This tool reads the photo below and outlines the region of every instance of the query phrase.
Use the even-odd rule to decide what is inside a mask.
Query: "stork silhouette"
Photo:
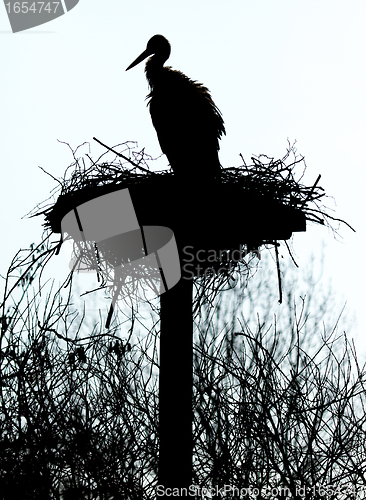
[[[194,183],[194,179],[209,180],[219,178],[221,167],[218,155],[219,147],[219,140],[225,132],[224,124],[221,113],[211,98],[209,90],[200,83],[192,80],[182,73],[164,65],[170,54],[171,50],[169,41],[163,35],[155,35],[148,41],[146,50],[125,70],[133,68],[147,57],[153,55],[146,63],[145,71],[151,92],[148,95],[150,112],[153,124],[156,130],[161,149],[167,157],[175,175],[181,179],[189,179]]]

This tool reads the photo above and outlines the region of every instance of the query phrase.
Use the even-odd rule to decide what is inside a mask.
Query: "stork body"
[[[170,54],[170,43],[161,35],[156,35],[149,40],[146,50],[126,69],[131,68],[150,55],[154,54],[146,63],[145,73],[151,90],[148,96],[150,112],[153,124],[156,130],[161,149],[167,157],[175,175],[181,178],[190,178],[192,181],[197,178],[209,180],[215,178],[219,178],[221,168],[218,155],[219,147],[219,140],[225,132],[224,123],[220,112],[214,103],[207,88],[201,84],[190,79],[182,73],[164,65]]]

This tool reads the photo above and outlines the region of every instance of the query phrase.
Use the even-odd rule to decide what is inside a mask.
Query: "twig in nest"
[[[302,208],[311,197],[312,194],[321,177],[321,175],[319,174],[315,182],[310,190],[309,194],[307,196],[304,200],[301,207]]]
[[[277,241],[275,243],[275,250],[276,262],[278,279],[279,293],[279,304],[283,303],[282,302],[282,287],[281,274],[279,260],[278,247],[279,245]]]
[[[118,156],[124,159],[133,165],[134,167],[139,169],[145,172],[146,173],[152,173],[148,170],[140,166],[127,157],[122,154],[117,152],[97,139],[98,138],[93,137],[93,141],[94,140],[104,147]]]

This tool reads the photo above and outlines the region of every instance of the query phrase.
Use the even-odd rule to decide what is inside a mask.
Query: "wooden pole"
[[[159,491],[159,498],[172,498],[172,489],[179,488],[175,491],[183,492],[178,497],[189,497],[184,492],[192,483],[192,455],[193,451],[192,428],[193,341],[193,328],[192,305],[193,281],[183,277],[175,286],[160,297],[161,304],[160,359],[159,394],[159,424],[160,444],[158,477]],[[166,494],[161,495],[162,486]]]

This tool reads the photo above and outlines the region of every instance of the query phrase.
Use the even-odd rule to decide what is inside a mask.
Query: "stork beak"
[[[142,53],[130,64],[126,70],[127,71],[132,68],[134,67],[141,62],[146,58],[152,54],[151,52],[146,49],[143,53]]]

